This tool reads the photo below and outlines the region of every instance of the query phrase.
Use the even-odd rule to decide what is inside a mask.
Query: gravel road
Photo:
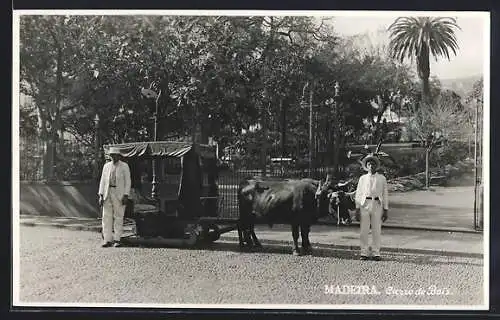
[[[289,253],[289,247],[268,247],[264,252],[240,253],[235,242],[218,242],[205,249],[153,248],[126,247],[118,248],[100,248],[100,234],[91,232],[43,227],[20,226],[20,301],[25,302],[129,303],[187,304],[391,304],[470,305],[483,303],[483,260],[474,258],[420,255],[390,254],[382,262],[359,261],[356,252],[332,250],[317,256],[294,257]],[[337,287],[344,293],[347,289],[343,285],[367,285],[371,292],[375,290],[380,294],[355,294],[357,289],[351,294],[339,294]],[[325,292],[325,285],[333,291]]]

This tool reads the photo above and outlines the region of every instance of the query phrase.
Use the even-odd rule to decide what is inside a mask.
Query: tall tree
[[[64,125],[62,119],[63,113],[68,109],[66,105],[70,84],[75,75],[73,71],[75,53],[79,48],[78,43],[82,37],[79,30],[87,28],[83,25],[92,20],[86,17],[78,17],[76,23],[71,23],[69,16],[23,16],[20,22],[20,92],[32,98],[37,111],[40,138],[44,141],[46,150],[43,163],[45,177],[55,178],[56,156],[56,148],[60,141],[64,130]]]
[[[439,145],[449,140],[452,141],[466,135],[466,130],[467,122],[466,115],[459,106],[460,101],[455,99],[450,98],[448,92],[444,92],[430,105],[423,103],[421,105],[415,104],[410,104],[406,107],[410,110],[412,116],[409,124],[425,148],[425,152],[426,165],[425,169],[426,183],[428,189],[430,180],[429,161],[430,153]]]
[[[400,17],[387,28],[391,32],[389,45],[391,56],[403,62],[406,57],[414,61],[416,58],[418,75],[422,82],[422,100],[427,103],[431,102],[429,86],[430,66],[429,56],[434,56],[437,62],[438,57],[446,57],[449,61],[451,52],[456,55],[459,48],[455,34],[455,29],[460,29],[454,18],[432,17]]]

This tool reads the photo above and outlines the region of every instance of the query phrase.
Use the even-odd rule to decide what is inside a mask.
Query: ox
[[[282,180],[263,180],[251,178],[241,182],[238,189],[238,202],[240,214],[238,229],[240,247],[244,248],[245,242],[250,246],[262,247],[254,232],[254,226],[256,219],[266,223],[271,227],[275,224],[290,224],[292,229],[293,247],[293,255],[301,255],[298,247],[299,229],[302,242],[302,250],[305,255],[313,252],[309,239],[310,226],[315,223],[317,219],[328,214],[327,205],[324,200],[325,196],[321,190],[318,194],[318,181],[312,179]]]
[[[349,192],[350,181],[334,183],[327,178],[327,180],[323,183],[319,182],[318,188],[316,194],[317,198],[321,198],[325,199],[319,203],[324,203],[328,199],[328,208],[329,214],[335,218],[338,226],[339,224],[347,225],[351,224],[352,220],[349,211],[355,209],[355,203],[353,199],[356,191]]]

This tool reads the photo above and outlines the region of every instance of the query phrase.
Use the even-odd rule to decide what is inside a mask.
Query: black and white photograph
[[[12,159],[13,243],[12,304],[21,307],[84,307],[179,308],[359,310],[489,310],[489,167],[490,13],[485,11],[361,11],[139,10],[13,10],[13,152]]]

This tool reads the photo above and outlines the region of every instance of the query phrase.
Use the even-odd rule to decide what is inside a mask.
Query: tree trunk
[[[333,173],[334,177],[338,178],[339,170],[339,158],[341,145],[340,141],[339,132],[336,127],[335,132],[336,132],[335,137],[335,141],[333,157]]]
[[[101,160],[100,157],[101,154],[100,149],[101,148],[100,141],[100,124],[98,120],[97,120],[94,125],[95,132],[94,135],[94,153],[95,151],[94,160],[94,177],[95,181],[99,181],[100,177]]]
[[[59,144],[59,138],[58,131],[62,129],[62,121],[60,113],[61,107],[62,98],[63,78],[62,71],[63,73],[63,52],[58,39],[55,34],[51,32],[53,38],[57,49],[56,76],[55,106],[54,107],[53,117],[48,116],[51,121],[51,137],[52,141],[51,152],[53,153],[52,158],[52,166],[49,177],[51,179],[55,179],[56,170],[57,162],[57,147]],[[62,153],[62,147],[61,150]]]
[[[50,181],[55,180],[55,168],[56,142],[54,138],[54,135],[51,131],[46,141],[45,142],[44,167],[44,178]]]
[[[468,136],[468,158],[472,157],[471,156],[471,139],[469,134]]]
[[[53,159],[54,175],[53,179],[56,179],[57,173],[58,173],[57,168],[59,164],[58,157],[64,158],[65,153],[64,138],[63,136],[62,121],[59,110],[60,110],[61,99],[58,97],[56,104],[56,112],[53,123],[53,153],[54,151]]]
[[[286,150],[286,127],[287,129],[286,122],[286,110],[285,103],[283,103],[283,100],[280,100],[280,108],[282,113],[282,117],[281,136],[281,151],[282,157],[285,157],[287,153]]]
[[[423,102],[428,104],[431,103],[430,87],[429,82],[429,78],[424,77],[424,78],[420,79],[422,80],[422,100]]]
[[[338,179],[340,179],[340,153],[343,148],[344,149],[346,137],[342,135],[341,137],[340,130],[337,130],[336,145],[335,143],[334,154],[333,164],[334,168],[334,176]]]
[[[193,105],[192,108],[193,108],[192,112],[191,127],[191,139],[192,144],[195,144],[199,142],[197,136],[198,138],[198,132],[197,134],[198,129],[197,120],[197,111],[196,106]]]
[[[39,120],[39,135],[40,139],[43,143],[42,168],[43,179],[54,180],[54,173],[55,159],[57,139],[57,125],[48,110],[48,107],[42,108],[42,104],[46,102],[37,101],[37,108]]]
[[[263,106],[262,109],[261,120],[262,124],[262,131],[263,135],[262,137],[261,158],[261,163],[262,175],[265,176],[267,175],[267,165],[268,133],[268,125],[267,112],[268,108]]]
[[[333,156],[335,148],[335,138],[334,131],[332,127],[333,126],[328,125],[327,128],[327,160],[326,160],[329,166],[333,164]],[[329,123],[331,123],[330,120]]]
[[[52,164],[50,160],[49,153],[48,154],[49,146],[49,136],[46,123],[44,111],[37,102],[39,122],[39,126],[38,131],[40,139],[42,142],[43,149],[42,150],[42,158],[41,156],[42,161],[41,165],[42,169],[42,178],[45,179],[49,176],[49,168]]]
[[[208,144],[209,142],[209,135],[210,137],[209,131],[206,124],[205,123],[201,123],[200,126],[200,143],[203,144]]]
[[[209,142],[209,138],[213,133],[211,121],[208,114],[203,110],[207,110],[206,106],[203,106],[198,114],[197,119],[197,142],[201,144],[208,144]]]
[[[313,166],[314,168],[313,161],[313,89],[312,85],[310,89],[309,106],[309,151],[308,155],[309,161],[309,177],[313,177]]]
[[[418,76],[422,82],[422,101],[425,103],[431,103],[431,98],[429,84],[430,69],[429,52],[429,47],[424,45],[421,52],[417,58],[417,66]]]
[[[333,173],[334,177],[338,178],[339,176],[339,166],[340,150],[342,146],[342,142],[339,117],[338,104],[339,103],[335,103],[335,108],[333,114],[333,126],[332,130],[333,134],[333,138],[332,140],[334,141],[333,148]]]
[[[429,189],[429,182],[430,178],[429,171],[429,157],[430,149],[428,148],[426,148],[425,157],[425,185],[426,189]]]
[[[49,176],[50,178],[50,169],[49,169],[52,165],[51,157],[52,153],[48,151],[51,149],[51,145],[48,139],[47,139],[43,141],[42,168],[42,178],[47,180]]]

